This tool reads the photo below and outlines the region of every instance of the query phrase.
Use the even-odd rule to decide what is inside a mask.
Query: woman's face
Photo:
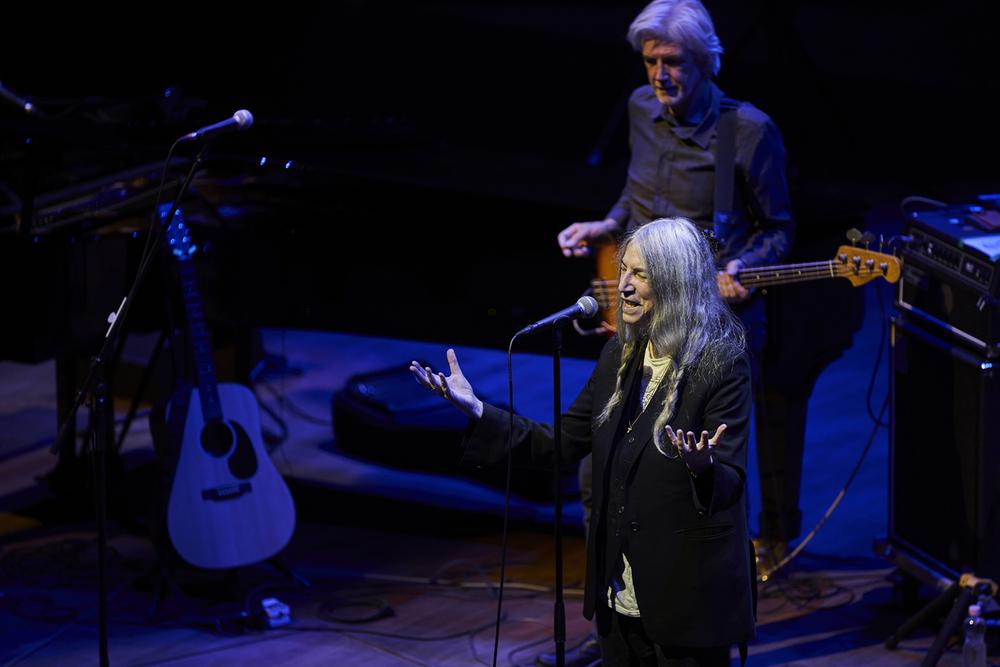
[[[648,283],[647,273],[640,254],[636,248],[635,243],[631,243],[626,249],[621,258],[619,288],[620,306],[624,322],[628,324],[636,324],[644,327],[648,325],[652,317],[656,305],[653,293]]]

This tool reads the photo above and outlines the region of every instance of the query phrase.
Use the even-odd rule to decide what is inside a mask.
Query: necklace
[[[643,408],[639,413],[634,420],[630,421],[626,433],[631,433],[632,430],[634,425],[638,420],[641,416],[644,411],[645,407],[643,407]]]
[[[644,412],[647,404],[644,399],[648,396],[652,398],[655,394],[660,383],[666,376],[665,369],[662,364],[670,359],[661,359],[652,355],[652,344],[648,342],[648,346],[639,370],[634,380],[628,408],[628,414],[630,418],[636,397],[642,407],[634,419],[630,419],[625,433],[631,433],[632,429]],[[646,366],[646,356],[650,363]],[[655,368],[659,362],[661,364],[659,368]]]
[[[646,388],[642,388],[640,380],[640,388],[639,401],[642,406],[638,414],[635,418],[630,420],[627,428],[626,433],[631,433],[632,429],[644,412],[647,404],[647,402],[643,400],[645,394],[649,393],[651,387],[647,384]],[[653,393],[655,393],[655,389],[662,379],[663,375],[654,381],[652,384]],[[629,409],[629,414],[631,414],[632,402],[630,400]],[[633,384],[633,394],[635,394],[635,387]]]

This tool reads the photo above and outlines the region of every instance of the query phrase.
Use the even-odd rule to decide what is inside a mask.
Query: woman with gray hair
[[[589,380],[562,419],[561,456],[568,468],[593,452],[594,509],[588,545],[584,616],[597,619],[602,665],[728,665],[731,645],[744,644],[754,637],[752,564],[745,516],[744,487],[751,406],[750,372],[741,325],[719,293],[712,253],[700,227],[683,218],[667,218],[639,226],[620,245],[618,332],[606,345]],[[449,377],[414,362],[410,368],[419,383],[452,403],[471,418],[462,465],[496,465],[506,462],[510,414],[480,401],[463,374],[453,349],[448,351]],[[548,467],[553,464],[552,426],[515,416],[513,428],[514,464]]]

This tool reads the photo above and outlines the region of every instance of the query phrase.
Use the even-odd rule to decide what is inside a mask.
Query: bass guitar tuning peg
[[[862,238],[862,234],[859,230],[855,228],[851,228],[846,234],[847,238],[852,242],[852,246],[856,246],[858,241]]]

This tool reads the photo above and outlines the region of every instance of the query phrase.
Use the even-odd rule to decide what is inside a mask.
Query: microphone
[[[247,129],[253,124],[253,116],[247,109],[241,109],[234,114],[231,118],[221,122],[201,128],[194,132],[185,135],[178,140],[180,142],[188,142],[211,139],[220,134],[234,130],[242,131]]]
[[[585,296],[579,299],[574,305],[560,311],[522,329],[515,336],[526,334],[530,334],[543,329],[547,329],[567,320],[572,320],[592,317],[598,311],[598,303],[593,297]]]
[[[33,104],[20,96],[12,90],[2,85],[0,81],[0,97],[2,97],[14,105],[19,107],[28,114],[34,114],[37,110]]]

